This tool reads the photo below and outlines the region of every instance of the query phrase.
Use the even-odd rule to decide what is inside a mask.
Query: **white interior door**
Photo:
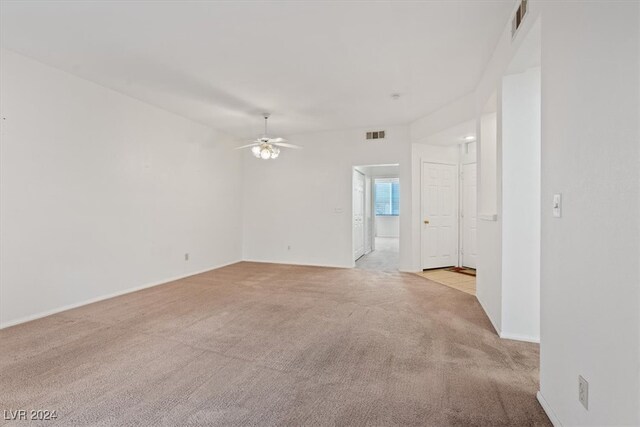
[[[372,179],[369,177],[365,177],[364,217],[365,238],[365,242],[364,253],[367,254],[373,250],[372,243],[373,238],[372,227]]]
[[[353,234],[354,261],[364,255],[365,249],[364,211],[365,207],[365,175],[354,169],[353,174]]]
[[[424,162],[422,170],[422,231],[421,235],[422,245],[422,269],[440,268],[457,265],[458,230],[457,197],[457,166]]]
[[[466,267],[476,268],[477,250],[477,242],[476,238],[477,234],[476,226],[477,222],[477,183],[476,164],[472,163],[463,165],[462,182],[462,265]]]

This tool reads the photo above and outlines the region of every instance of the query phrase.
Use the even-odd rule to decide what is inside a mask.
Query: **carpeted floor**
[[[366,255],[363,256],[356,261],[356,268],[360,269],[378,271],[397,271],[399,267],[399,238],[387,237],[375,237],[375,250]]]
[[[56,410],[58,419],[41,425],[182,425],[293,425],[332,425],[511,426],[550,425],[535,397],[538,373],[538,345],[498,339],[475,297],[431,282],[411,274],[250,263],[240,263],[200,275],[90,305],[0,331],[0,409]]]

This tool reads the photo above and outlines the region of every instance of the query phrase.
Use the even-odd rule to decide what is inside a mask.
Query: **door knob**
[[[425,224],[429,224],[429,220],[426,220],[425,218],[424,223]]]

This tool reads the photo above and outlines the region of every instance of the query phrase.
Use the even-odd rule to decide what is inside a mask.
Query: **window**
[[[399,178],[387,178],[385,179],[375,179],[375,216],[399,216]]]

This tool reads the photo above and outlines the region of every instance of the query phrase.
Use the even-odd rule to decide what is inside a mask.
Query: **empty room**
[[[0,0],[0,426],[640,426],[640,0],[212,1]]]

